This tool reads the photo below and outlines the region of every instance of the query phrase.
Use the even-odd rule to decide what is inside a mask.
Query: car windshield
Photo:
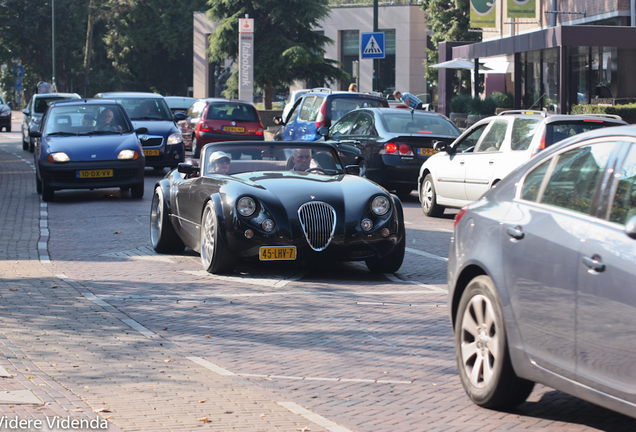
[[[166,121],[173,121],[173,116],[168,106],[163,98],[126,97],[116,97],[115,99],[123,105],[131,119],[131,120]]]
[[[43,131],[43,135],[86,135],[109,134],[132,133],[132,127],[121,107],[114,105],[62,105],[60,106],[53,106],[47,113]]]
[[[259,122],[259,118],[255,108],[251,105],[247,104],[227,103],[211,103],[208,108],[206,116],[206,119],[211,120],[245,121],[248,122]]]
[[[460,132],[454,124],[442,117],[435,115],[413,112],[413,114],[408,110],[402,110],[405,112],[386,112],[382,114],[385,127],[388,131],[393,133],[426,134],[443,135],[456,137],[460,135]]]
[[[197,99],[193,98],[166,97],[165,99],[170,109],[175,110],[184,110],[182,111],[188,110]]]
[[[330,100],[331,119],[332,123],[336,121],[345,114],[355,109],[362,108],[382,107],[386,107],[389,105],[385,100],[372,98],[354,97],[337,97],[328,99]]]
[[[35,99],[34,106],[34,112],[41,114],[45,112],[49,104],[55,101],[69,99],[71,99],[67,97],[54,96],[52,97],[39,97]]]
[[[342,165],[334,149],[330,146],[320,145],[276,144],[269,143],[263,144],[236,143],[227,145],[219,144],[206,147],[201,159],[203,163],[203,175],[212,175],[217,173],[217,160],[229,162],[229,170],[226,174],[231,175],[251,172],[276,171],[283,171],[310,172],[328,175],[334,175],[345,174]]]

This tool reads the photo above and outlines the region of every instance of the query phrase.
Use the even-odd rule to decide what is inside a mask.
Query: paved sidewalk
[[[108,421],[108,431],[193,430],[200,428],[212,431],[343,431],[347,430],[283,398],[240,377],[225,374],[223,370],[155,334],[147,332],[128,316],[92,295],[88,288],[60,274],[49,260],[46,248],[48,232],[46,204],[41,202],[36,192],[32,165],[20,155],[8,151],[9,146],[0,144],[0,289],[0,418],[44,421],[44,427],[20,428],[15,430],[57,430],[46,426],[46,420],[57,416],[62,419],[101,422]],[[69,430],[63,422],[58,423],[59,430]],[[99,430],[93,426],[71,430]],[[0,430],[11,430],[0,422]]]

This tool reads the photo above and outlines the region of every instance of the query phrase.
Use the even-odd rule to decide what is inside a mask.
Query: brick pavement
[[[263,396],[292,412],[302,413],[302,407],[333,421],[353,431],[484,431],[507,430],[559,431],[635,430],[635,421],[539,385],[526,403],[513,412],[501,413],[478,408],[467,400],[456,376],[451,333],[445,306],[443,262],[408,252],[405,265],[394,279],[370,274],[362,264],[340,264],[328,268],[268,271],[257,266],[245,266],[233,277],[216,277],[201,271],[198,254],[186,253],[176,256],[155,255],[148,247],[148,213],[153,174],[147,173],[146,197],[141,202],[113,194],[64,194],[46,209],[51,216],[48,248],[55,285],[79,294],[58,295],[59,309],[46,307],[45,315],[62,321],[50,326],[39,322],[28,323],[57,342],[23,349],[30,359],[47,356],[43,369],[89,404],[107,397],[104,392],[115,388],[137,411],[145,412],[161,400],[173,410],[186,409],[173,400],[180,396],[165,376],[178,377],[178,386],[202,372],[205,381],[210,370],[185,362],[194,358],[221,366],[222,382]],[[155,412],[134,424],[125,402],[115,400],[112,421],[124,430],[179,429],[188,430],[175,414],[167,420]],[[419,220],[408,219],[409,248],[445,257],[449,233],[436,231]],[[161,357],[156,361],[139,358],[146,353],[153,358],[167,348],[183,359]],[[69,318],[53,313],[72,310],[82,326],[71,326]],[[307,426],[313,431],[322,429],[303,418],[288,431]],[[214,430],[229,430],[237,424],[207,424]],[[25,346],[36,344],[30,336],[17,332]],[[142,325],[135,330],[120,324],[130,319]],[[64,368],[51,366],[60,358],[71,359]],[[411,216],[422,212],[413,206],[416,196],[406,211]],[[96,310],[104,328],[95,328]],[[30,292],[46,296],[46,286]],[[129,348],[109,356],[119,345]],[[77,353],[92,360],[79,363]],[[89,349],[82,345],[84,338],[91,341]],[[93,386],[84,384],[89,378],[97,381]]]

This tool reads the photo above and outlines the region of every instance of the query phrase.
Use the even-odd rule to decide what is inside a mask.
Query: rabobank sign
[[[254,55],[254,26],[253,19],[247,18],[239,20],[239,78],[239,99],[248,102],[253,102],[253,90],[254,86],[253,79]]]

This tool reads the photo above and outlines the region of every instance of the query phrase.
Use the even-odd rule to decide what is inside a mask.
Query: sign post
[[[246,13],[245,18],[239,20],[239,60],[238,64],[239,96],[240,100],[253,103],[253,94],[254,84],[253,79],[254,35],[254,19],[250,19]]]

